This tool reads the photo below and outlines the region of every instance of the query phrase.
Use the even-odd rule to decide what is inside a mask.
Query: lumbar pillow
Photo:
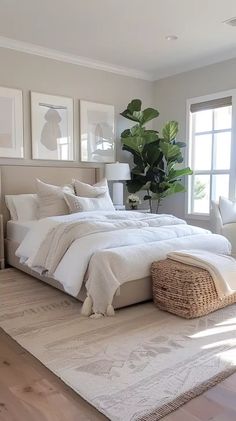
[[[100,195],[104,194],[108,192],[108,187],[107,180],[105,179],[93,185],[94,186],[82,182],[78,180],[74,179],[73,183],[75,190],[76,195],[78,196],[90,198],[94,198]]]
[[[223,224],[233,223],[236,222],[236,202],[233,202],[223,197],[220,197],[219,200],[219,207],[222,219]]]
[[[107,195],[105,194],[98,197],[94,198],[79,197],[69,193],[65,192],[64,195],[67,204],[69,208],[71,213],[74,213],[86,211],[97,211],[95,210],[104,211],[114,211],[115,209],[113,205],[111,200],[107,200]]]
[[[69,210],[64,197],[64,192],[67,192],[73,194],[74,192],[73,186],[68,185],[61,187],[44,183],[38,179],[36,179],[36,183],[38,199],[39,207],[39,218],[43,218],[51,216],[56,216],[68,214]]]

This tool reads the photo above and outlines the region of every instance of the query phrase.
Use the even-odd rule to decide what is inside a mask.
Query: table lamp
[[[123,201],[123,185],[122,181],[126,180],[130,180],[130,168],[128,163],[124,163],[116,162],[115,163],[107,164],[105,166],[105,177],[106,177],[108,181],[114,181],[113,186],[113,192],[112,194],[113,198],[113,203],[115,207],[117,210],[121,210],[125,208]]]

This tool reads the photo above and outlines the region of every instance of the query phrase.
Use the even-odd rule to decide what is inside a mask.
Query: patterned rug
[[[91,319],[80,316],[80,305],[77,301],[58,291],[14,269],[0,271],[0,326],[14,339],[86,400],[113,421],[146,420],[158,420],[187,401],[236,371],[236,304],[202,318],[193,320],[185,320],[157,310],[151,303],[138,305],[118,311],[114,318]]]

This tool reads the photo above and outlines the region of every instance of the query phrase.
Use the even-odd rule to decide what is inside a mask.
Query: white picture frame
[[[18,89],[14,89],[5,87],[0,87],[0,158],[24,158],[24,151],[23,128],[23,106],[22,91]]]
[[[93,102],[82,100],[80,100],[80,156],[82,162],[111,163],[116,161],[115,134],[115,126],[114,122],[115,118],[114,106],[110,105]]]
[[[73,128],[73,99],[71,98],[34,92],[31,92],[31,115],[32,137],[32,159],[66,161],[75,161],[75,154]]]

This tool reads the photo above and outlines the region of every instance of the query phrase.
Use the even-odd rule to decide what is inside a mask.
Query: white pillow
[[[6,204],[10,212],[11,218],[12,220],[25,221],[35,220],[37,219],[38,207],[38,201],[37,194],[21,194],[19,195],[6,195],[5,198]]]
[[[39,206],[39,210],[38,214],[40,219],[46,217],[64,215],[70,213],[64,197],[64,192],[67,192],[73,194],[74,192],[73,186],[68,185],[61,187],[44,183],[38,179],[36,179],[36,186]]]
[[[82,182],[78,180],[74,179],[73,183],[75,190],[76,195],[78,196],[90,198],[94,198],[102,194],[104,194],[108,192],[108,187],[107,180],[105,179],[93,185],[94,186]]]
[[[8,209],[10,213],[11,220],[15,221],[16,220],[18,219],[15,207],[13,200],[14,195],[5,195],[5,202]]]
[[[223,224],[227,224],[231,223],[236,222],[236,202],[233,202],[228,199],[224,198],[225,197],[220,197],[219,200],[219,208],[222,219]]]
[[[79,197],[68,193],[64,193],[64,196],[71,213],[74,213],[86,211],[97,211],[95,210],[102,211],[115,211],[115,209],[111,201],[112,200],[107,200],[107,195],[101,195],[97,198],[93,198]]]

